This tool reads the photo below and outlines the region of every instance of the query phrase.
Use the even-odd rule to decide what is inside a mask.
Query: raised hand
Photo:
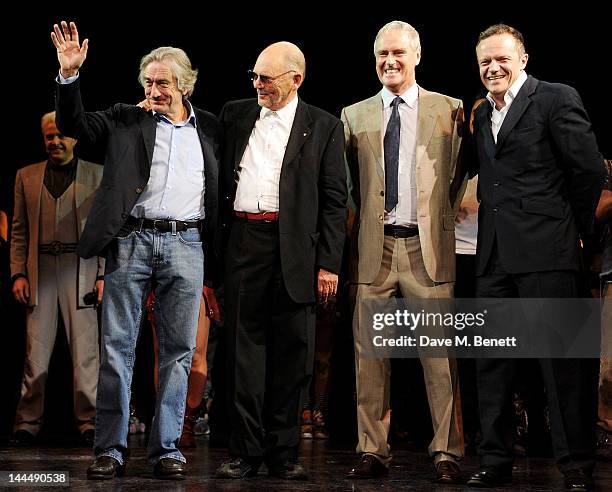
[[[84,40],[82,46],[80,45],[78,32],[75,22],[68,23],[64,21],[60,22],[61,27],[55,24],[51,33],[51,39],[57,51],[57,55],[60,66],[61,75],[66,78],[76,75],[86,57],[88,48],[88,39]]]

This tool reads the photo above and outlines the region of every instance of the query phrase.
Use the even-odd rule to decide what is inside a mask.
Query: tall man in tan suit
[[[356,214],[351,236],[351,281],[355,289],[354,331],[357,387],[357,411],[360,461],[348,474],[347,478],[373,478],[387,475],[391,449],[387,442],[390,405],[390,360],[363,358],[360,337],[359,313],[362,299],[402,297],[444,299],[452,297],[455,274],[455,240],[454,233],[455,205],[461,200],[453,190],[460,188],[454,180],[460,144],[463,115],[462,101],[422,89],[415,82],[415,67],[419,64],[421,51],[418,32],[406,22],[392,21],[380,29],[374,44],[377,74],[384,87],[379,94],[343,109],[350,191]],[[458,463],[464,452],[455,361],[441,358],[422,358],[422,364],[435,436],[428,449],[435,462],[437,481],[456,484],[461,478]]]
[[[77,141],[58,132],[54,112],[43,115],[41,124],[45,146],[49,160],[27,166],[17,172],[15,187],[15,209],[12,228],[10,258],[14,297],[26,306],[27,342],[21,395],[15,418],[15,439],[20,445],[33,442],[42,425],[45,387],[49,363],[57,331],[59,307],[64,324],[72,358],[74,379],[74,408],[76,423],[85,444],[93,444],[95,405],[99,363],[98,332],[95,309],[83,302],[84,295],[95,289],[100,299],[103,287],[102,275],[104,266],[102,259],[79,259],[75,250],[102,176],[102,166],[76,158],[72,152]]]

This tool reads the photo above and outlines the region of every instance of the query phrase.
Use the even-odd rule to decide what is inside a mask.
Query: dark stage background
[[[116,102],[136,103],[144,96],[137,80],[139,59],[153,48],[167,44],[184,48],[200,72],[192,103],[217,114],[226,100],[252,97],[254,91],[246,75],[263,47],[278,40],[290,40],[301,47],[307,59],[307,76],[299,95],[305,100],[338,116],[342,107],[373,95],[381,88],[374,69],[372,45],[377,30],[389,20],[400,19],[411,23],[421,34],[422,60],[417,70],[417,81],[425,88],[461,98],[468,109],[481,88],[473,49],[479,32],[500,20],[516,27],[524,33],[530,60],[526,72],[543,80],[566,83],[578,89],[590,116],[603,154],[612,156],[608,65],[611,46],[608,25],[601,11],[582,2],[565,9],[558,4],[538,5],[539,14],[530,13],[528,3],[490,3],[488,9],[469,2],[461,8],[450,9],[438,2],[416,9],[406,2],[406,8],[386,9],[376,3],[369,10],[349,4],[273,3],[246,10],[229,2],[224,4],[168,2],[159,7],[152,3],[139,3],[139,12],[129,11],[138,5],[93,2],[79,8],[60,7],[46,12],[34,4],[22,4],[21,11],[4,18],[2,54],[5,70],[2,100],[5,111],[3,119],[4,152],[0,169],[0,208],[12,215],[14,173],[19,167],[45,159],[40,129],[40,115],[53,109],[54,79],[59,65],[49,35],[53,24],[63,19],[76,21],[82,38],[90,38],[89,54],[81,72],[84,101],[87,110],[104,109]],[[23,313],[5,298],[0,315],[2,341],[0,350],[0,434],[9,430],[22,368],[24,338]],[[59,381],[59,386],[71,384],[69,372]],[[342,343],[350,343],[350,326],[341,338]],[[346,401],[349,414],[353,401]],[[352,365],[352,359],[348,357],[345,364]]]

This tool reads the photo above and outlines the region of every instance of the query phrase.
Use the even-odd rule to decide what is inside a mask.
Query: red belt
[[[251,213],[242,211],[234,211],[234,215],[239,218],[250,220],[269,221],[267,222],[274,221],[278,221],[278,212]]]

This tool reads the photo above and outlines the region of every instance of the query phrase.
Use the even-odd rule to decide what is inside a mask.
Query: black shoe
[[[93,447],[94,441],[95,433],[94,429],[88,429],[81,433],[80,440],[83,446],[89,447]]]
[[[20,429],[15,432],[10,441],[11,444],[17,446],[29,446],[33,445],[36,439],[36,436],[30,432],[24,429]]]
[[[94,461],[87,470],[87,478],[93,480],[100,480],[111,479],[115,477],[124,475],[125,471],[125,464],[121,465],[117,459],[109,456],[100,456],[94,460]]]
[[[171,458],[162,458],[154,465],[153,472],[154,476],[157,478],[173,480],[181,480],[185,479],[187,473],[186,464],[177,459]]]
[[[308,480],[309,476],[305,468],[299,463],[286,462],[281,464],[268,464],[268,476],[289,480]]]
[[[460,469],[457,463],[449,460],[441,460],[435,465],[436,469],[436,482],[444,484],[459,484],[463,483],[463,478],[462,478]]]
[[[467,485],[471,487],[488,488],[494,487],[512,481],[512,474],[511,470],[506,471],[506,470],[496,467],[490,466],[483,466],[477,473],[473,474],[467,482]]]
[[[387,477],[388,473],[388,467],[386,466],[374,456],[370,454],[363,454],[360,458],[358,463],[346,474],[346,478],[353,479],[366,479]]]
[[[242,479],[256,476],[261,465],[261,462],[247,460],[243,458],[236,458],[225,462],[216,470],[215,478],[226,479]]]
[[[568,471],[564,473],[565,488],[568,490],[577,491],[586,491],[594,489],[595,485],[594,481],[591,475],[581,469],[568,470]]]

